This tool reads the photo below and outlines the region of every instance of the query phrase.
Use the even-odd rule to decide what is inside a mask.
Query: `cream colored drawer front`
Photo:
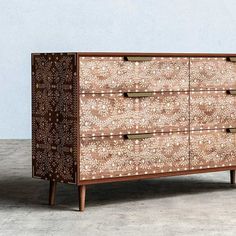
[[[207,131],[205,130],[203,131],[192,131],[190,134],[190,169],[196,169],[213,168],[229,166],[236,166],[236,133],[228,133],[224,130],[211,130]]]
[[[132,176],[167,172],[188,170],[189,166],[189,133],[159,133],[149,138],[137,140],[130,140],[117,136],[112,138],[108,137],[84,138],[81,139],[80,154],[80,180],[84,180],[108,178],[127,176]]]
[[[91,136],[112,135],[141,132],[154,132],[163,131],[167,132],[175,130],[176,131],[183,131],[189,128],[189,92],[163,92],[161,93],[153,93],[153,96],[149,97],[143,97],[135,98],[125,97],[122,93],[118,94],[86,94],[80,95],[80,128],[81,136]]]
[[[95,92],[116,92],[120,91],[124,92],[133,91],[167,91],[172,90],[177,91],[182,90],[180,91],[189,90],[189,58],[175,57],[153,57],[151,61],[134,62],[132,61],[124,61],[124,57],[79,57],[80,65],[79,64],[80,87],[80,92],[88,93]]]
[[[190,90],[217,90],[236,89],[236,63],[228,61],[225,57],[213,58],[214,57],[208,58],[194,57],[196,58],[190,58]]]
[[[216,129],[223,128],[236,127],[236,96],[228,94],[224,91],[207,91],[201,92],[190,92],[190,126],[191,130],[194,129]]]

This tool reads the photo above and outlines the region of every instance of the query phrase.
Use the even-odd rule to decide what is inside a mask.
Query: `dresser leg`
[[[50,180],[49,195],[49,205],[53,206],[54,204],[55,206],[55,200],[56,186],[57,182],[53,181]]]
[[[231,184],[235,184],[235,170],[230,170],[230,178]]]
[[[80,211],[84,211],[85,205],[86,190],[86,185],[82,185],[78,187],[79,193],[79,209]]]

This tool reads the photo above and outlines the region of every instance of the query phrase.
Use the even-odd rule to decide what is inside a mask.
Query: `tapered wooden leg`
[[[230,170],[230,178],[231,184],[235,184],[235,170]]]
[[[49,205],[53,206],[54,204],[55,206],[55,200],[56,186],[57,182],[53,181],[50,181],[49,194]]]
[[[78,187],[79,193],[79,209],[80,211],[84,211],[85,207],[85,203],[86,191],[86,186],[84,185],[82,185]]]

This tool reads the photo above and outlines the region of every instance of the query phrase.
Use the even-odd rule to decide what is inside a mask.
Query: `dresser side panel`
[[[59,182],[76,183],[77,155],[77,81],[77,62],[76,53],[43,53],[41,54],[32,54],[32,157],[33,177],[48,179]]]

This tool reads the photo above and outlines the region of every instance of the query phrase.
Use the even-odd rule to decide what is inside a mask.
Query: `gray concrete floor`
[[[229,185],[229,172],[222,172],[206,174],[164,178],[160,179],[97,185],[88,187],[86,209],[84,213],[78,212],[77,189],[72,185],[58,184],[56,207],[47,206],[48,196],[48,182],[31,178],[31,140],[0,140],[0,235],[74,235],[81,236],[85,235],[94,236],[100,235],[105,236],[143,235],[147,236],[200,235],[215,236],[236,235],[236,188]]]

